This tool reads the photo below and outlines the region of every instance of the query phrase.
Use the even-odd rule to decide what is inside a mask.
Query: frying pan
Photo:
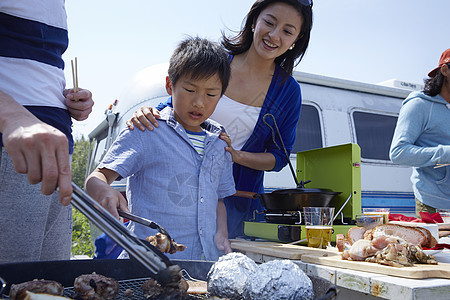
[[[276,190],[270,193],[264,193],[260,194],[256,193],[241,191],[236,192],[235,196],[250,198],[255,199],[259,198],[266,210],[271,211],[297,211],[302,210],[303,207],[326,207],[334,197],[340,193],[328,189],[308,188],[304,188],[304,185],[310,182],[309,180],[305,182],[302,181],[298,182],[298,181],[282,138],[277,125],[275,118],[272,114],[265,114],[263,117],[263,121],[272,131],[272,136],[274,144],[280,149],[275,140],[275,133],[273,127],[266,121],[266,117],[271,117],[272,119],[286,157],[293,177],[296,184],[297,188],[285,189]]]
[[[276,190],[270,193],[261,193],[261,194],[243,191],[236,191],[235,197],[236,196],[255,199],[259,199],[266,210],[271,211],[300,211],[304,207],[327,207],[331,200],[340,192],[335,192],[325,189],[295,188],[297,189],[286,189]]]

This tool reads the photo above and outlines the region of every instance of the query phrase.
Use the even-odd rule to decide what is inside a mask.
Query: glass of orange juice
[[[363,215],[382,215],[383,217],[383,224],[387,224],[389,221],[389,217],[390,209],[388,208],[363,208]]]

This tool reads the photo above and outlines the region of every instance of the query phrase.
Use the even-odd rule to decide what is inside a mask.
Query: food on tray
[[[437,264],[434,257],[423,252],[422,246],[435,245],[435,240],[428,230],[423,228],[419,229],[393,224],[383,224],[376,227],[372,230],[366,230],[361,227],[356,227],[350,228],[347,234],[347,241],[342,242],[342,236],[339,242],[337,241],[338,250],[342,252],[342,258],[348,260],[373,262],[385,265],[397,267],[411,266],[415,263],[432,264]]]
[[[155,280],[150,278],[143,283],[142,287],[143,293],[146,299],[184,299],[186,296],[188,288],[188,283],[183,279],[181,279],[177,287],[169,286],[162,286]]]
[[[103,276],[95,273],[89,274],[85,274],[75,278],[74,285],[74,290],[76,294],[75,298],[79,299],[88,300],[101,300],[114,299],[119,292],[119,284],[116,279]]]
[[[349,229],[347,235],[347,241],[352,245],[357,241],[363,238],[366,231],[367,230],[363,227],[356,227],[356,226]]]
[[[169,239],[166,235],[159,233],[157,233],[153,236],[146,237],[146,240],[151,244],[160,250],[161,252],[166,253],[173,254],[179,251],[184,251],[186,248],[186,246],[182,244],[179,244],[172,240],[174,246],[171,250]]]
[[[211,295],[225,298],[238,299],[242,296],[248,278],[251,274],[256,272],[257,266],[253,260],[241,253],[234,252],[220,257],[218,261],[212,266],[207,275],[208,283],[208,291]]]
[[[374,228],[370,234],[375,238],[376,237],[385,235],[399,237],[412,244],[417,245],[426,246],[428,239],[426,235],[422,231],[417,228],[409,227],[396,224],[384,224]],[[429,232],[428,230],[424,229],[425,230]],[[431,236],[431,233],[428,234]]]
[[[23,299],[27,296],[26,290],[34,293],[38,293],[62,296],[64,291],[64,287],[59,283],[55,281],[47,280],[42,280],[44,279],[39,280],[35,279],[36,280],[24,282],[19,284],[12,284],[10,290],[9,296],[11,300],[19,299]]]
[[[345,247],[345,241],[346,239],[344,234],[336,234],[336,247],[337,247],[339,252],[343,252]]]

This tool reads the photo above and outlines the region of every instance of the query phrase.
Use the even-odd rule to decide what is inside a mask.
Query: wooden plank
[[[337,250],[322,249],[306,247],[306,246],[291,245],[287,244],[272,242],[251,241],[243,240],[230,240],[232,249],[234,249],[243,252],[249,252],[281,258],[296,260],[300,260],[303,254],[323,254],[336,255],[338,254]]]
[[[375,263],[364,262],[360,261],[352,261],[342,260],[339,255],[329,255],[325,256],[321,255],[302,255],[301,260],[306,263],[311,263],[324,265],[347,269],[374,273],[415,279],[430,278],[443,278],[450,279],[450,264],[440,263],[437,265],[432,265],[416,264],[411,267],[407,267],[399,268],[386,266]]]

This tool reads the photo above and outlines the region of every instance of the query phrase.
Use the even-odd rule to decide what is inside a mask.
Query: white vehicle
[[[389,159],[389,149],[402,101],[413,90],[423,89],[422,85],[408,83],[395,80],[377,85],[339,79],[299,72],[294,72],[294,76],[301,86],[303,103],[294,148],[290,157],[293,165],[296,166],[296,152],[350,143],[357,143],[361,149],[361,173],[362,207],[389,207],[392,212],[410,214],[414,212],[414,197],[410,180],[411,168],[393,164]],[[106,117],[88,136],[91,143],[92,153],[89,158],[88,173],[94,169],[121,130],[126,126],[125,122],[132,116],[133,112],[143,105],[154,106],[168,98],[165,88],[165,77],[167,73],[167,63],[147,68],[138,73],[131,81],[122,98],[105,112]],[[288,166],[279,172],[266,172],[264,185],[267,190],[296,187]],[[119,191],[124,191],[126,182],[122,180],[113,184]]]

